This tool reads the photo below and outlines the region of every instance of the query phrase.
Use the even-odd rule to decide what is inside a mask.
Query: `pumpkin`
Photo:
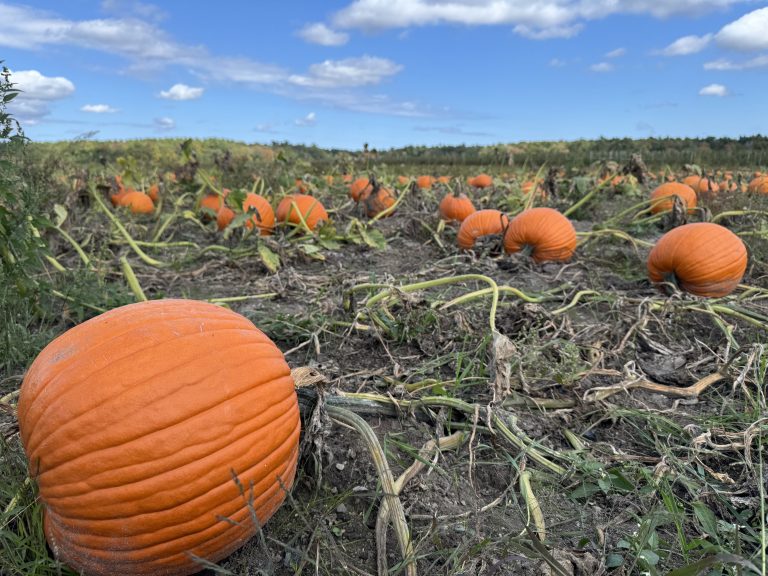
[[[674,228],[661,237],[649,254],[647,265],[650,280],[655,283],[673,282],[683,290],[699,296],[714,297],[725,296],[734,290],[744,275],[747,264],[747,251],[745,245],[738,236],[726,228],[714,223],[691,223]]]
[[[573,225],[569,219],[555,209],[544,207],[538,207],[525,210],[512,219],[504,235],[504,248],[507,253],[514,253],[522,250],[529,252],[532,258],[538,263],[546,261],[569,261],[574,252],[577,244],[576,232]]]
[[[147,189],[147,194],[153,201],[154,202],[158,202],[159,198],[159,186],[158,184],[154,184]]]
[[[277,221],[284,223],[300,224],[300,214],[309,229],[313,231],[320,221],[327,221],[329,218],[324,206],[315,198],[311,196],[302,194],[295,194],[284,197],[278,206],[276,216]]]
[[[484,188],[492,186],[493,182],[492,178],[488,175],[484,173],[476,176],[472,179],[471,185],[477,188]]]
[[[298,192],[303,194],[309,192],[309,184],[306,182],[301,178],[296,178],[295,181],[296,188]]]
[[[210,193],[203,197],[200,202],[200,208],[202,211],[201,219],[205,222],[210,222],[213,218],[208,211],[217,214],[224,204],[224,200],[229,194],[230,190],[226,188],[222,190],[222,194],[215,193]]]
[[[748,191],[754,193],[761,192],[768,192],[768,186],[764,186],[768,183],[768,177],[758,176],[751,180],[748,185]]]
[[[235,213],[233,209],[225,205],[224,204],[218,212],[216,220],[217,224],[217,228],[221,231],[227,228],[235,217]]]
[[[410,182],[410,178],[406,176],[401,176],[403,175],[399,176],[398,175],[397,180],[398,184],[403,185],[407,184]]]
[[[719,187],[717,183],[705,177],[694,175],[684,178],[683,183],[691,187],[695,192],[702,193],[717,192],[719,191]]]
[[[74,327],[50,343],[33,362],[22,383],[18,407],[20,435],[44,512],[44,532],[54,554],[77,572],[93,576],[122,574],[180,576],[195,574],[203,568],[191,555],[215,562],[229,555],[258,531],[251,509],[262,526],[280,506],[295,477],[300,429],[299,409],[289,366],[273,342],[242,315],[212,304],[185,300],[156,300],[127,305],[110,311]]]
[[[457,243],[460,248],[465,249],[471,249],[478,238],[493,235],[501,234],[509,224],[508,217],[498,210],[492,209],[486,209],[475,211],[462,221],[461,225],[457,234]]]
[[[369,190],[365,191],[361,194],[360,199],[365,208],[366,214],[370,219],[383,212],[395,204],[396,199],[391,190],[382,187],[378,187],[373,191]],[[395,212],[391,212],[386,215],[390,216]]]
[[[676,182],[668,182],[661,185],[654,190],[651,195],[651,213],[655,214],[671,210],[674,204],[674,196],[678,196],[685,204],[689,212],[695,208],[697,203],[697,198],[696,193],[690,186]]]
[[[454,221],[461,222],[477,210],[467,195],[463,193],[447,193],[440,202],[439,207],[439,212],[442,219],[448,221]]]
[[[128,191],[120,200],[120,205],[128,207],[133,214],[151,214],[154,210],[154,204],[152,200],[148,195],[138,191],[132,190],[134,191]]]
[[[417,187],[421,189],[430,189],[433,185],[435,181],[434,177],[426,175],[418,177],[416,181]]]
[[[364,192],[368,192],[372,191],[373,187],[371,183],[369,178],[358,178],[350,185],[349,190],[349,195],[355,202],[359,202],[361,196]]]
[[[252,218],[246,221],[246,225],[250,230],[254,225],[259,229],[260,235],[264,236],[272,234],[275,223],[275,215],[271,205],[267,199],[255,193],[249,193],[243,202],[242,207],[244,214],[250,211],[254,212]]]
[[[448,176],[439,176],[436,181],[437,183],[442,184],[449,184],[450,182],[450,177]]]
[[[126,195],[130,192],[134,192],[136,190],[130,189],[121,188],[118,192],[110,195],[110,200],[113,206],[115,207],[123,205],[123,200]]]
[[[345,173],[343,174],[342,175],[342,182],[347,183],[351,183],[353,178],[351,174]]]

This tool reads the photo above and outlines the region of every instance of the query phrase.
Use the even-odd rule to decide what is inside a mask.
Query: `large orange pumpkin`
[[[462,193],[457,194],[449,192],[444,196],[439,205],[439,210],[441,218],[447,221],[454,221],[461,222],[477,210],[466,194]]]
[[[44,531],[54,555],[80,573],[99,576],[120,574],[182,576],[202,570],[191,554],[215,562],[231,553],[257,532],[248,498],[260,526],[264,524],[282,503],[295,475],[300,430],[299,409],[290,370],[279,348],[247,319],[230,310],[199,301],[159,300],[133,304],[109,311],[71,329],[50,343],[33,362],[22,384],[18,412],[21,438],[44,511]],[[244,491],[233,481],[233,473]]]
[[[259,230],[260,235],[264,236],[272,234],[275,223],[275,215],[271,205],[267,199],[255,193],[248,193],[242,205],[244,214],[252,210],[254,213],[251,219],[246,221],[246,225],[250,230],[255,225]]]
[[[350,185],[349,190],[349,194],[352,199],[357,203],[360,199],[360,198],[364,193],[372,191],[373,187],[371,183],[369,178],[358,178]]]
[[[474,212],[464,219],[457,234],[457,243],[460,248],[465,249],[471,249],[478,238],[493,235],[498,235],[502,233],[509,223],[508,217],[498,210],[492,209],[485,209]]]
[[[133,190],[128,192],[120,198],[119,205],[128,207],[133,214],[151,214],[154,210],[154,203],[148,195],[138,191]]]
[[[671,210],[674,204],[674,196],[680,197],[687,207],[688,211],[692,211],[696,207],[697,201],[697,197],[696,193],[690,186],[676,182],[668,182],[661,185],[654,190],[651,195],[651,213],[655,214]]]
[[[276,218],[278,222],[285,223],[300,224],[300,213],[310,230],[314,230],[320,221],[327,221],[329,218],[324,206],[315,198],[309,195],[299,194],[294,194],[285,197],[279,204],[277,210]]]
[[[514,253],[529,248],[531,257],[537,262],[552,261],[569,261],[574,252],[577,244],[576,232],[570,220],[555,209],[544,207],[539,207],[525,210],[513,218],[507,228],[504,238],[504,248],[507,253]]]
[[[747,250],[740,238],[728,229],[715,223],[691,223],[674,228],[661,237],[649,254],[647,265],[650,279],[653,283],[673,282],[683,290],[699,296],[716,297],[724,296],[732,292],[741,280],[745,272],[747,264]]]

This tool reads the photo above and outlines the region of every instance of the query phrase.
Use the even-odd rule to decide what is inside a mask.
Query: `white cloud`
[[[172,118],[166,117],[160,117],[154,119],[154,126],[157,131],[168,131],[173,130],[176,126],[175,122]]]
[[[16,98],[21,98],[41,100],[55,100],[63,98],[72,94],[75,90],[74,84],[66,78],[62,77],[49,77],[45,76],[36,70],[13,71],[9,80],[16,85],[14,87],[24,92]]]
[[[693,54],[700,52],[708,46],[713,38],[713,34],[707,34],[702,36],[690,35],[679,38],[657,53],[665,56],[677,56]]]
[[[551,67],[562,67],[566,66],[566,62],[558,58],[554,58],[549,61],[548,65]]]
[[[584,27],[580,24],[576,24],[568,26],[553,26],[540,28],[527,26],[528,25],[520,24],[514,27],[514,32],[519,35],[534,40],[545,40],[555,38],[570,38],[576,36]]]
[[[325,46],[340,46],[346,44],[349,39],[349,35],[345,33],[334,31],[326,25],[322,23],[315,23],[304,26],[297,34],[307,42]]]
[[[305,126],[303,127],[314,126],[316,123],[316,116],[315,112],[309,112],[305,117],[295,120],[295,124],[298,126]]]
[[[622,47],[615,49],[606,53],[605,56],[607,58],[618,58],[624,56],[626,53],[626,49]]]
[[[491,25],[521,25],[525,31],[554,29],[567,30],[582,21],[601,19],[614,14],[649,14],[655,17],[664,18],[678,14],[695,15],[749,1],[743,0],[607,0],[354,0],[351,4],[336,13],[331,20],[334,26],[343,29],[357,28],[367,30],[374,30],[445,24],[456,24],[472,26]]]
[[[30,125],[39,123],[44,117],[50,114],[49,103],[68,97],[75,91],[75,86],[70,80],[64,77],[48,77],[36,70],[22,70],[11,72],[10,80],[20,92],[17,97],[8,104],[9,110],[22,122]]]
[[[87,104],[81,107],[81,111],[100,114],[107,113],[113,113],[118,112],[118,109],[112,107],[106,104]]]
[[[613,64],[606,62],[600,62],[590,66],[590,71],[600,73],[605,73],[610,72],[614,70]]]
[[[154,4],[141,2],[134,0],[103,0],[101,3],[101,10],[110,13],[134,15],[140,17],[158,21],[165,19],[167,15],[163,9]]]
[[[734,71],[747,69],[768,67],[768,55],[762,55],[740,62],[734,62],[730,60],[722,58],[717,60],[708,62],[704,64],[704,70],[729,71]]]
[[[725,48],[741,51],[751,51],[768,50],[768,6],[751,12],[723,27],[715,37],[717,44]]]
[[[706,96],[710,96],[723,97],[728,95],[729,93],[727,89],[724,85],[720,84],[711,84],[704,87],[699,91],[699,95]]]
[[[203,95],[204,89],[199,87],[191,87],[185,84],[177,83],[172,86],[169,90],[160,92],[160,98],[181,101],[197,99]]]
[[[274,124],[268,123],[260,123],[255,126],[254,130],[257,132],[272,134],[276,134],[279,133]]]
[[[351,58],[340,60],[327,60],[321,63],[310,66],[308,75],[291,75],[288,80],[294,84],[309,87],[324,88],[361,86],[378,84],[387,77],[395,75],[402,70],[402,66],[387,59],[367,56],[356,58]]]

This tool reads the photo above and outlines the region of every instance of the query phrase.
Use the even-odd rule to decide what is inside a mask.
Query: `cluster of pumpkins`
[[[732,171],[717,171],[703,176],[697,175],[690,175],[683,178],[681,183],[690,187],[696,192],[700,194],[714,194],[720,192],[738,192],[761,193],[768,194],[768,177],[760,172],[755,172],[749,182],[738,182]],[[676,182],[676,176],[672,173],[667,173],[663,172],[659,174],[660,180],[665,180],[668,182]]]
[[[110,199],[114,207],[123,206],[129,208],[132,213],[139,214],[151,214],[155,208],[155,204],[159,198],[159,184],[153,184],[146,192],[124,185],[121,175],[115,175],[115,184],[117,191],[110,195]]]

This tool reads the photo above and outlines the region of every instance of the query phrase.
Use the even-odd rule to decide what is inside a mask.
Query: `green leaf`
[[[369,229],[364,226],[360,226],[359,229],[362,239],[367,245],[377,249],[382,249],[386,247],[387,243],[385,236],[377,229]]]
[[[320,253],[321,249],[320,247],[312,244],[301,244],[297,247],[306,255],[317,260],[325,260],[325,256]]]
[[[56,216],[55,226],[60,227],[65,221],[67,219],[68,213],[65,207],[57,203],[54,206],[54,212]]]
[[[699,523],[706,534],[717,540],[718,532],[717,523],[717,519],[715,515],[709,507],[701,501],[696,501],[692,503],[693,511]]]
[[[659,555],[653,551],[648,549],[645,549],[640,552],[638,556],[646,562],[650,566],[656,566],[660,559]]]
[[[280,260],[278,255],[270,249],[267,245],[262,242],[260,242],[258,246],[258,251],[262,262],[271,273],[276,273],[280,266]]]
[[[624,557],[620,554],[615,553],[611,553],[606,556],[605,561],[607,568],[615,568],[622,565],[624,562]]]

